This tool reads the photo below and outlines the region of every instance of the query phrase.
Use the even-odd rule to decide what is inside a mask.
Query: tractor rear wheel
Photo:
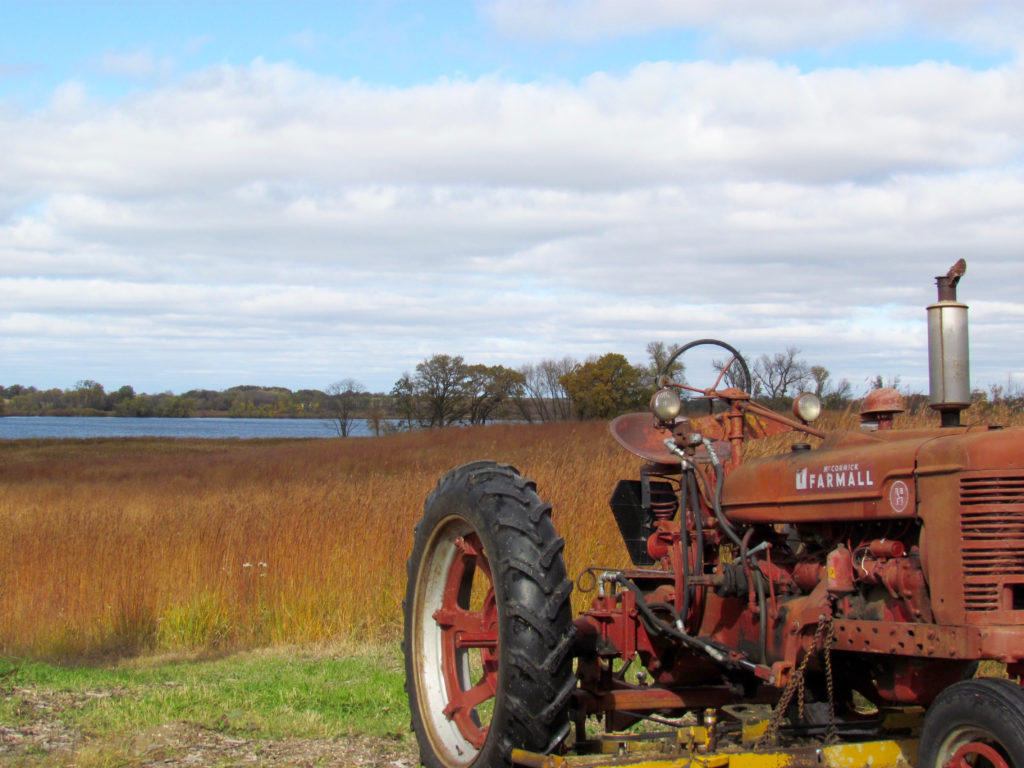
[[[944,690],[931,704],[926,714],[920,742],[919,768],[1024,768],[1024,692],[1019,685],[1009,680],[992,678],[978,678],[957,683]]]
[[[567,579],[561,553],[564,543],[557,535],[550,519],[550,506],[538,499],[533,482],[522,478],[512,467],[491,462],[475,462],[448,472],[425,502],[424,515],[415,532],[413,551],[407,565],[408,589],[403,604],[405,623],[403,646],[412,725],[419,743],[421,763],[432,768],[509,766],[513,747],[547,753],[557,748],[569,732],[568,705],[575,683],[572,665],[573,626],[569,599],[573,583]]]

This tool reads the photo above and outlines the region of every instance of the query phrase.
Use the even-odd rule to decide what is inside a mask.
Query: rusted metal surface
[[[688,710],[722,706],[733,701],[735,693],[724,687],[703,686],[695,688],[681,689],[655,688],[619,689],[606,692],[594,697],[589,705],[595,713],[611,710],[636,710],[647,711],[667,709],[684,709]]]
[[[693,594],[684,622],[688,632],[735,650],[754,667],[761,657],[774,672],[763,677],[778,689],[803,655],[814,652],[809,630],[823,611],[836,616],[836,651],[883,659],[893,667],[893,676],[877,683],[877,695],[894,703],[927,703],[965,661],[988,658],[1010,661],[1024,657],[1024,465],[1024,429],[955,428],[878,433],[852,432],[831,435],[820,448],[747,462],[730,470],[721,493],[723,514],[734,526],[786,525],[841,534],[843,542],[816,562],[791,558],[777,541],[758,558],[756,570],[768,578],[764,597],[754,594],[752,567],[717,563],[714,577],[685,571],[679,552],[686,543],[689,563],[696,563],[696,525],[704,526],[704,546],[728,544],[708,504],[710,480],[702,481],[701,509],[688,515],[685,533],[677,520],[661,520],[652,529],[648,550],[657,562],[640,580],[650,602],[670,603],[679,611],[684,589]],[[638,692],[617,692],[595,672],[592,688],[609,687],[592,711],[693,709],[666,691],[716,675],[716,668],[696,648],[678,648],[671,669],[659,662],[667,648],[679,643],[661,632],[652,634],[638,607],[637,593],[608,594],[585,613],[606,649],[623,658],[637,658],[650,669],[655,687]],[[666,470],[673,455],[663,447],[666,431],[644,413],[616,420],[612,430],[621,443]],[[1010,467],[997,470],[971,468],[1001,463]],[[946,660],[943,670],[928,665]],[[695,430],[693,422],[676,431]]]
[[[632,413],[616,417],[610,424],[610,430],[614,439],[627,450],[655,464],[670,466],[680,465],[680,457],[665,446],[665,440],[674,437],[683,446],[691,435],[698,434],[716,443],[719,456],[728,461],[739,455],[736,446],[745,440],[761,438],[790,431],[797,427],[814,436],[825,436],[818,430],[804,425],[749,401],[736,390],[726,390],[722,393],[734,397],[733,411],[691,419],[680,417],[670,426],[662,425],[649,413]],[[694,453],[699,461],[707,458],[706,449],[698,448]]]
[[[743,697],[774,703],[795,685],[804,696],[804,674],[825,674],[827,685],[813,692],[835,716],[832,664],[842,669],[848,685],[881,705],[926,706],[945,688],[961,678],[971,661],[995,658],[1019,674],[1024,668],[1024,428],[951,427],[893,430],[893,415],[904,411],[903,397],[893,388],[872,391],[860,409],[865,429],[829,434],[817,449],[806,443],[786,454],[744,462],[743,441],[795,429],[814,436],[823,433],[768,411],[737,390],[697,390],[724,405],[723,413],[662,423],[651,414],[631,414],[612,421],[611,432],[621,445],[650,462],[643,471],[677,490],[679,504],[648,507],[647,546],[651,567],[612,578],[576,623],[589,650],[581,655],[579,706],[588,713],[603,713],[610,727],[630,725],[646,713],[680,714],[740,701],[737,682],[745,679]],[[941,308],[960,313],[954,290],[965,266],[959,263],[939,282]],[[613,672],[615,660],[640,664],[644,684],[628,685]],[[856,764],[865,756],[839,750],[836,764]],[[954,367],[967,360],[958,352],[941,363]],[[800,764],[792,749],[777,764]],[[823,643],[819,629],[827,624],[833,629]],[[733,689],[719,685],[724,674],[734,681]],[[941,408],[952,412],[957,404],[947,399]],[[732,755],[723,765],[745,760]]]
[[[975,627],[943,627],[932,624],[896,622],[859,621],[842,619],[835,621],[836,638],[834,648],[843,651],[878,654],[894,654],[932,658],[973,659],[978,657],[982,646],[981,632]]]
[[[905,411],[902,395],[894,388],[878,388],[869,393],[864,399],[860,412],[860,418],[864,427],[873,427],[878,430],[887,431],[893,428],[895,415]]]
[[[984,659],[1004,662],[1011,677],[1024,675],[1024,427],[954,426],[955,398],[942,401],[943,427],[895,430],[891,418],[905,407],[894,389],[876,389],[862,404],[863,429],[828,433],[771,412],[737,389],[718,389],[724,375],[707,391],[672,383],[716,402],[722,412],[687,420],[673,408],[618,417],[610,424],[614,440],[645,461],[638,478],[621,481],[611,502],[634,568],[588,568],[578,585],[592,596],[573,625],[578,684],[571,701],[578,748],[604,754],[572,757],[517,754],[518,764],[540,768],[631,765],[655,768],[808,766],[845,768],[907,766],[916,759],[916,742],[879,739],[882,733],[904,735],[916,725],[858,735],[848,743],[825,744],[833,734],[853,734],[867,719],[855,706],[855,692],[884,712],[919,713]],[[455,560],[436,620],[442,640],[454,654],[469,646],[486,660],[479,684],[452,696],[450,718],[474,745],[487,734],[468,719],[472,703],[498,681],[499,641],[493,627],[498,605],[470,615],[454,601],[461,567],[485,568],[487,558],[467,539]],[[792,430],[824,439],[798,441],[789,453],[745,461],[744,442]],[[784,742],[784,749],[721,748],[718,741],[746,744],[756,727]],[[940,305],[960,311],[954,291],[964,266],[958,264],[940,282]],[[736,712],[740,705],[761,707],[772,713],[751,724]],[[696,719],[673,739],[649,730]],[[603,718],[604,737],[587,736],[594,718]],[[618,734],[626,728],[640,730],[647,719],[648,736]],[[440,678],[451,686],[457,678],[453,667]],[[960,366],[960,354],[944,359],[943,366]],[[803,712],[804,704],[817,709],[814,718]],[[797,745],[818,738],[813,749]]]
[[[878,388],[869,393],[864,399],[860,412],[861,416],[869,416],[888,415],[905,412],[904,402],[901,394],[895,388]]]
[[[796,452],[750,461],[732,471],[724,486],[723,507],[728,518],[739,524],[845,521],[885,518],[912,517],[917,513],[914,492],[914,457],[920,445],[935,438],[933,434],[912,434],[901,440],[885,440],[876,433],[851,432],[831,435],[818,450]],[[900,492],[893,492],[894,484]]]

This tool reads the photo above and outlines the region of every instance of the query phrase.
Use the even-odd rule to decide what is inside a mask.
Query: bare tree
[[[370,402],[366,414],[366,418],[368,425],[373,431],[375,436],[379,437],[386,422],[386,411],[379,397],[373,397]]]
[[[361,394],[366,391],[364,386],[353,378],[346,378],[335,382],[328,386],[326,392],[328,399],[331,415],[339,437],[346,437],[350,435]]]
[[[784,353],[777,353],[770,357],[765,353],[754,363],[752,374],[760,386],[764,397],[769,400],[774,401],[785,398],[791,391],[801,389],[811,378],[810,369],[805,361],[798,358],[800,350],[794,347],[788,347]]]
[[[517,403],[524,418],[531,421],[535,418],[545,422],[571,419],[572,409],[568,394],[561,382],[561,378],[575,369],[577,363],[572,357],[566,357],[561,360],[543,360],[537,364],[526,364],[520,367],[518,371],[523,377],[522,386],[522,394]]]
[[[736,388],[744,391],[749,390],[748,395],[757,396],[759,387],[757,380],[747,381],[742,368],[735,357],[723,359],[712,359],[711,367],[721,378],[720,384],[726,388]],[[752,379],[755,374],[751,373]]]
[[[540,364],[545,382],[546,392],[554,420],[567,420],[572,418],[572,403],[567,390],[562,382],[562,378],[573,371],[578,365],[577,361],[571,357],[566,356],[560,360],[543,360]]]
[[[679,347],[675,345],[671,348],[667,347],[664,341],[650,341],[645,348],[651,361],[644,375],[644,385],[652,390],[658,387],[657,379],[666,366],[669,360]],[[674,360],[666,373],[669,377],[679,383],[685,383],[685,364],[680,360]]]
[[[523,378],[522,388],[515,400],[516,405],[521,415],[526,421],[531,422],[536,418],[543,422],[550,420],[547,405],[544,400],[541,374],[538,366],[531,363],[521,365],[518,371]]]

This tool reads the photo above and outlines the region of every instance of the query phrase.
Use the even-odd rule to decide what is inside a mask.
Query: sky
[[[958,297],[970,307],[972,385],[1024,387],[1024,10],[1017,1],[891,0],[501,0],[413,2],[0,0],[0,385],[70,388],[83,379],[154,393],[259,385],[322,389],[345,377],[381,392],[431,354],[462,355],[467,362],[510,366],[618,352],[640,365],[649,341],[725,340],[752,360],[790,348],[863,394],[878,374],[914,391],[928,391],[925,307],[936,299],[934,277],[967,259]]]

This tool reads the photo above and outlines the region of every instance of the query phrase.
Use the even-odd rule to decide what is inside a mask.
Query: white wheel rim
[[[442,667],[443,645],[442,628],[434,618],[435,611],[441,607],[450,569],[459,552],[454,541],[474,532],[474,528],[462,518],[450,517],[443,520],[434,530],[425,547],[417,578],[413,610],[412,635],[413,662],[419,711],[427,735],[437,756],[449,767],[466,766],[475,760],[480,752],[462,733],[456,723],[445,716],[444,711],[453,696],[448,690]],[[470,674],[468,654],[463,654],[458,661],[463,679],[468,679]]]

